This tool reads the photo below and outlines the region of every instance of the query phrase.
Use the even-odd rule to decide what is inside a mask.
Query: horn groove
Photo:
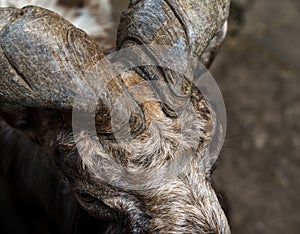
[[[193,72],[196,67],[196,60],[200,58],[204,50],[217,31],[223,24],[227,18],[229,9],[229,0],[223,1],[219,0],[215,1],[205,0],[145,0],[143,1],[130,1],[129,7],[122,15],[118,31],[117,44],[117,49],[119,49],[138,44],[169,46],[174,52],[166,51],[166,58],[172,60],[177,60],[178,64],[182,64],[178,72],[159,66],[153,67],[149,66],[139,67],[136,71],[143,79],[160,81],[168,84],[168,90],[163,90],[153,83],[153,88],[162,101],[163,110],[169,117],[176,117],[176,112],[184,109],[189,101],[191,93],[191,84],[193,80]],[[156,59],[158,58],[156,51],[149,51],[149,55]]]
[[[130,131],[133,135],[144,129],[144,118],[142,110],[128,92],[118,75],[112,71],[109,63],[105,64],[104,54],[96,43],[88,37],[86,33],[76,28],[72,24],[55,13],[39,7],[29,6],[21,9],[11,8],[3,8],[0,21],[1,28],[0,35],[0,62],[3,68],[0,72],[0,102],[10,102],[16,105],[69,110],[74,108],[84,111],[96,111],[96,129],[98,137],[113,139],[113,132],[122,131],[125,124],[121,117],[117,116],[120,121],[119,125],[111,126],[111,110],[121,94],[126,100],[120,108],[130,114],[129,121]],[[76,106],[73,105],[76,98]]]

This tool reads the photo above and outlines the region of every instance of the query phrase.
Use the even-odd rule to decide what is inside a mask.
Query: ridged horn
[[[112,138],[112,128],[110,118],[110,110],[121,93],[126,100],[124,108],[131,114],[129,121],[132,135],[144,128],[144,120],[143,113],[125,88],[117,74],[113,74],[102,66],[99,73],[92,72],[96,66],[105,64],[104,55],[98,45],[84,32],[76,28],[69,22],[57,14],[42,8],[33,6],[29,6],[21,9],[11,8],[2,8],[0,14],[0,62],[1,66],[0,75],[0,103],[10,103],[21,106],[28,106],[66,110],[74,108],[86,111],[96,109],[96,124],[97,134],[106,138]],[[114,131],[120,130],[125,123],[120,122],[118,126],[114,126]],[[82,102],[77,102],[74,107],[74,99],[82,98]],[[98,98],[98,105],[92,101]]]
[[[22,106],[47,107],[68,110],[75,108],[86,111],[95,109],[94,99],[98,97],[96,108],[96,128],[98,136],[105,138],[113,138],[113,132],[120,131],[129,122],[131,136],[135,136],[145,129],[145,120],[142,109],[127,89],[118,74],[113,73],[105,59],[103,53],[97,44],[88,37],[86,33],[78,29],[57,14],[39,7],[29,6],[21,9],[11,8],[2,8],[0,19],[0,62],[1,66],[0,77],[0,102],[9,103]],[[175,49],[174,56],[178,63],[184,63],[188,57],[200,58],[206,47],[224,23],[228,15],[229,0],[146,0],[138,1],[131,0],[128,8],[123,14],[119,27],[117,41],[117,49],[125,48],[129,46],[142,44],[151,45],[164,45]],[[158,66],[145,66],[134,69],[141,78],[147,80],[161,81],[169,85],[169,89],[159,87],[159,82],[153,82],[153,87],[162,102],[163,109],[168,116],[175,117],[178,110],[184,109],[189,102],[193,73],[195,65],[192,59],[187,61],[192,61],[181,68],[182,73],[175,72],[169,69]],[[121,94],[123,99],[120,112],[130,113],[129,120],[120,118],[115,125],[111,127],[111,111]],[[148,51],[150,57],[158,58],[157,51]],[[79,97],[83,99],[74,106],[74,100]],[[97,69],[98,64],[102,65],[100,73]]]
[[[194,60],[200,59],[202,54],[210,41],[222,27],[228,16],[229,12],[229,0],[145,0],[141,1],[135,0],[131,0],[128,9],[123,13],[119,27],[117,41],[117,49],[119,49],[138,44],[143,45],[163,45],[178,49],[181,54],[175,53],[172,59],[177,60],[176,64],[185,64],[187,58],[190,63],[181,69],[186,75],[179,74],[167,69],[160,67],[153,67],[149,66],[137,69],[137,73],[146,80],[158,80],[163,82],[169,84],[169,89],[159,89],[159,87],[154,87],[160,98],[163,102],[164,111],[171,116],[176,116],[176,111],[183,109],[189,100],[193,73],[195,67]],[[151,56],[156,59],[156,52],[151,50]]]

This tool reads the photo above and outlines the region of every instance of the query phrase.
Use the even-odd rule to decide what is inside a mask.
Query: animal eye
[[[87,203],[92,203],[96,201],[97,200],[98,200],[97,198],[89,194],[84,193],[80,193],[79,196],[79,198],[83,201]]]

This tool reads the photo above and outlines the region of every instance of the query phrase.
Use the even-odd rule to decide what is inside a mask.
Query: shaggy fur
[[[192,103],[197,104],[194,112],[188,111],[179,118],[172,120],[166,117],[159,107],[159,103],[151,101],[151,109],[147,109],[147,103],[144,104],[147,126],[146,131],[132,141],[121,142],[107,141],[101,141],[85,132],[75,137],[78,151],[82,161],[82,166],[96,181],[113,185],[114,189],[125,192],[118,195],[115,191],[107,201],[101,194],[101,201],[112,209],[122,210],[124,206],[118,208],[120,202],[124,200],[125,210],[133,215],[126,216],[131,227],[132,233],[143,233],[148,230],[152,233],[230,233],[228,224],[215,193],[212,188],[209,181],[211,167],[214,163],[207,151],[208,146],[214,126],[211,114],[206,108],[207,104],[197,89],[193,89]],[[67,138],[62,137],[58,142],[65,149],[64,143],[76,146],[71,137]],[[78,185],[76,179],[74,187],[85,187],[84,194],[93,194],[94,186],[86,186]],[[90,213],[95,207],[89,206],[79,194],[77,197]],[[167,170],[169,163],[175,163],[179,156],[178,164],[169,175]],[[63,168],[71,168],[75,166],[64,165]],[[76,149],[70,155],[78,155]],[[103,216],[103,212],[97,213],[99,217]],[[150,223],[139,227],[140,223]],[[135,209],[138,203],[141,208]],[[66,162],[71,160],[65,157]],[[120,200],[116,203],[115,199]],[[135,195],[132,197],[128,194]]]

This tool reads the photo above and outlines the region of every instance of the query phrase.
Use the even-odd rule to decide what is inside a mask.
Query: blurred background
[[[214,176],[215,186],[224,205],[233,233],[251,234],[256,233],[272,234],[279,233],[300,234],[300,64],[300,0],[232,0],[228,34],[216,59],[211,68],[211,72],[220,87],[226,105],[228,122],[227,129],[227,136]],[[117,12],[113,15],[118,23],[119,15],[119,9],[123,9],[127,6],[128,0],[111,0]]]
[[[228,34],[217,57],[211,68],[211,73],[219,85],[226,105],[228,122],[227,129],[227,137],[214,176],[215,186],[223,203],[232,228],[232,233],[250,234],[257,233],[272,234],[283,233],[296,234],[300,233],[300,64],[300,0],[232,0]],[[112,0],[116,10],[125,8],[128,1]],[[119,18],[118,10],[115,16],[115,20]]]
[[[233,233],[241,233],[245,234],[260,233],[268,234],[283,233],[295,234],[300,232],[300,64],[300,0],[232,0],[229,33],[212,67],[211,72],[218,83],[224,98],[228,116],[227,136],[220,160],[214,175],[216,185],[222,193]]]

